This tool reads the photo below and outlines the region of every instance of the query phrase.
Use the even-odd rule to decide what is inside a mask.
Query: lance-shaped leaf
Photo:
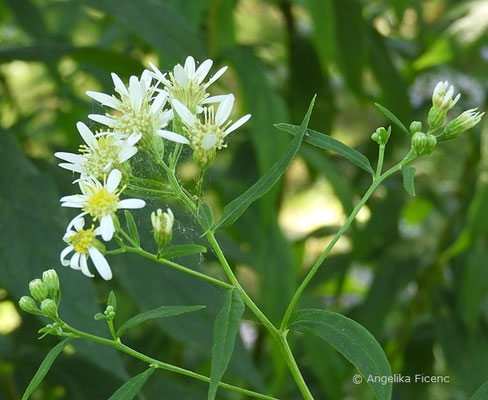
[[[396,125],[405,133],[410,136],[410,132],[405,126],[393,113],[383,106],[375,102],[375,106],[391,121]]]
[[[415,196],[415,188],[414,183],[415,169],[414,167],[404,166],[402,166],[401,170],[403,178],[403,185],[408,194],[412,196]]]
[[[210,383],[208,395],[209,400],[215,399],[220,380],[226,370],[233,352],[235,340],[238,330],[241,317],[245,307],[239,291],[236,289],[225,291],[225,300],[222,308],[216,318],[214,326],[214,336],[213,340],[211,368]]]
[[[67,338],[58,344],[52,349],[50,351],[42,362],[37,371],[35,375],[28,386],[21,400],[27,400],[39,385],[42,381],[48,372],[55,360],[66,345],[71,339]]]
[[[488,381],[487,381],[468,399],[471,400],[486,400],[488,397]]]
[[[202,305],[195,305],[193,306],[162,306],[137,315],[133,317],[128,320],[119,328],[117,332],[117,336],[122,336],[125,331],[130,328],[149,320],[179,315],[190,312],[197,311],[206,307]]]
[[[391,375],[391,368],[383,350],[374,337],[366,328],[354,321],[340,314],[317,309],[305,309],[297,312],[289,325],[290,329],[301,332],[314,334],[325,340],[330,344],[355,366],[370,386],[378,400],[391,400],[392,384],[390,381],[385,385],[378,381],[367,381],[368,376],[377,376],[382,377]]]
[[[187,256],[202,253],[204,253],[208,250],[204,246],[193,244],[186,245],[176,245],[165,249],[158,254],[158,258],[170,259]]]
[[[315,96],[311,102],[302,123],[298,128],[296,136],[288,146],[285,152],[266,174],[261,177],[250,189],[224,207],[223,215],[219,223],[212,229],[216,231],[231,225],[241,216],[252,203],[265,195],[279,180],[293,160],[300,146],[309,122],[315,100]]]
[[[140,239],[136,224],[134,219],[130,211],[126,210],[125,209],[124,213],[126,220],[127,227],[129,234],[129,235],[134,242],[137,246],[140,246]]]
[[[203,203],[198,206],[197,213],[197,217],[198,221],[200,224],[205,235],[212,227],[214,223],[214,218],[212,209],[208,203]]]
[[[150,367],[145,371],[135,376],[128,381],[119,388],[108,400],[130,400],[134,399],[141,389],[146,382],[153,373],[155,368]]]
[[[368,159],[360,152],[329,136],[311,129],[307,129],[303,140],[306,142],[322,149],[329,150],[341,155],[362,169],[374,176],[375,173]],[[284,123],[274,124],[279,129],[295,135],[297,134],[299,127],[295,125]]]

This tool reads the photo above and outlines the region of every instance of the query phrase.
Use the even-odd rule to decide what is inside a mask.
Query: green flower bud
[[[440,108],[432,107],[429,112],[428,117],[428,122],[429,126],[431,129],[435,129],[439,128],[443,124],[445,120],[448,112]]]
[[[171,241],[172,237],[172,232],[174,221],[174,216],[171,210],[168,207],[167,213],[163,213],[161,209],[159,209],[151,214],[151,218],[153,229],[154,239],[157,244],[161,248],[165,246]]]
[[[443,141],[452,139],[458,136],[462,133],[479,123],[484,114],[477,111],[477,107],[473,109],[467,110],[451,121],[447,124],[442,134],[437,137],[437,141]]]
[[[54,297],[59,293],[60,287],[59,279],[57,274],[55,270],[54,269],[50,269],[48,270],[43,272],[42,276],[42,280],[46,287],[48,292],[51,297]]]
[[[46,316],[54,319],[54,318],[58,317],[58,307],[55,301],[51,299],[46,299],[41,302],[41,312]]]
[[[33,279],[29,284],[29,290],[31,294],[34,299],[40,302],[47,298],[48,292],[48,291],[45,285],[41,279]]]
[[[419,121],[413,121],[410,125],[410,131],[412,135],[418,132],[421,132],[422,130],[422,123]]]
[[[423,156],[421,155],[431,154],[437,143],[435,136],[421,132],[418,132],[412,136],[411,145],[412,149],[414,150],[417,156]]]
[[[460,93],[453,99],[454,91],[454,87],[451,85],[450,87],[448,81],[443,82],[439,82],[436,86],[433,93],[432,100],[433,106],[434,108],[442,110],[446,112],[453,108],[460,98]]]
[[[371,137],[373,141],[377,142],[379,145],[383,145],[384,147],[388,141],[391,134],[391,126],[390,126],[387,131],[385,128],[381,127],[376,130],[372,135]]]
[[[29,313],[33,314],[39,312],[39,310],[35,301],[31,297],[27,296],[23,296],[19,301],[19,305],[22,310]]]
[[[202,149],[195,149],[193,153],[193,159],[195,163],[200,169],[204,170],[208,168],[208,167],[212,165],[216,157],[216,149],[214,148],[206,149],[200,148]]]

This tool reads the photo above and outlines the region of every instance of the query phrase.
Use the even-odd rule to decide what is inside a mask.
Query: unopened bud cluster
[[[174,221],[174,216],[170,208],[168,208],[166,213],[159,209],[151,214],[151,223],[152,221],[154,239],[158,246],[161,248],[167,245],[172,239],[172,233]]]
[[[43,315],[53,319],[58,318],[58,308],[60,297],[60,287],[58,275],[55,270],[51,269],[43,272],[42,279],[34,279],[29,284],[29,290],[32,297],[24,296],[19,300],[19,305],[22,310],[29,313]],[[40,307],[39,309],[38,303],[40,303]]]
[[[383,127],[378,128],[372,135],[370,138],[381,146],[385,146],[388,141],[391,134],[391,125],[387,130]]]

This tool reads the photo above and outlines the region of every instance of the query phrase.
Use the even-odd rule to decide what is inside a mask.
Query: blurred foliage
[[[375,159],[377,147],[369,138],[376,127],[387,122],[372,104],[376,101],[391,109],[406,123],[425,118],[435,82],[447,79],[464,95],[455,111],[473,107],[486,108],[488,48],[488,1],[441,0],[183,0],[5,0],[0,3],[0,205],[0,398],[18,399],[55,339],[36,340],[36,331],[46,322],[15,310],[12,305],[25,293],[28,281],[50,266],[58,269],[63,287],[62,315],[70,324],[104,335],[104,324],[93,320],[112,288],[118,294],[120,322],[137,313],[162,305],[207,305],[205,310],[151,323],[132,330],[125,340],[146,354],[208,375],[213,322],[224,299],[221,292],[208,284],[131,256],[111,257],[115,278],[107,283],[88,278],[59,264],[58,258],[68,214],[58,206],[58,197],[72,192],[69,174],[56,168],[53,152],[74,150],[80,141],[74,125],[97,107],[84,93],[87,89],[111,92],[110,72],[115,71],[126,81],[131,74],[140,74],[150,60],[165,69],[191,55],[202,62],[206,56],[232,68],[214,89],[215,93],[234,92],[242,110],[253,114],[249,127],[235,134],[210,171],[206,187],[207,199],[218,211],[262,176],[281,155],[290,138],[272,125],[279,122],[299,123],[313,94],[318,94],[310,128],[323,131]],[[435,154],[416,163],[416,198],[405,194],[399,174],[383,184],[320,270],[300,305],[343,312],[369,329],[384,347],[395,374],[450,375],[450,384],[395,384],[393,399],[466,399],[488,378],[488,169],[487,123],[459,139],[437,147]],[[246,212],[237,224],[219,237],[243,284],[273,322],[278,322],[298,283],[370,182],[371,177],[345,160],[305,143],[281,184]],[[33,399],[106,399],[128,378],[145,370],[143,364],[94,343],[72,343],[53,367]],[[244,322],[225,380],[286,399],[300,398],[285,366],[260,325]],[[351,378],[355,372],[345,359],[317,339],[296,334],[293,344],[304,375],[317,399],[367,399],[373,397],[367,385],[353,385]],[[143,389],[146,399],[206,399],[207,385],[158,370]],[[176,244],[201,243],[196,223],[177,210]],[[384,165],[393,165],[409,148],[405,135],[394,126]],[[181,259],[185,265],[221,276],[212,253]],[[149,212],[164,204],[156,200],[136,215],[143,240],[151,240]],[[180,170],[189,185],[196,178],[190,163]],[[222,390],[216,396],[221,399],[239,399],[238,395]]]

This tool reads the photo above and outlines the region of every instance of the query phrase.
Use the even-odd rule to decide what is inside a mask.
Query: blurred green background
[[[104,321],[94,321],[92,316],[103,308],[110,289],[116,292],[120,308],[115,322],[160,305],[207,304],[206,310],[152,323],[131,331],[126,340],[129,345],[156,358],[208,375],[213,321],[223,300],[219,289],[156,264],[127,255],[109,258],[115,277],[110,283],[89,279],[59,263],[64,228],[73,214],[59,207],[59,197],[74,192],[71,173],[56,167],[54,151],[74,151],[81,142],[74,124],[101,109],[83,93],[87,90],[112,91],[110,72],[117,72],[126,82],[131,74],[140,75],[150,60],[166,70],[192,54],[199,62],[212,57],[215,66],[230,65],[229,71],[212,88],[213,94],[235,92],[239,113],[252,112],[252,120],[230,138],[229,148],[222,150],[205,183],[206,197],[220,215],[222,207],[256,181],[278,158],[290,138],[272,126],[278,122],[299,123],[313,94],[318,95],[310,127],[333,136],[376,160],[377,146],[369,137],[378,126],[388,123],[372,104],[377,101],[392,110],[408,125],[413,119],[425,121],[436,81],[448,79],[463,96],[451,115],[476,106],[485,111],[488,82],[488,1],[411,0],[371,1],[345,0],[3,0],[0,4],[0,390],[0,399],[17,400],[56,338],[37,339],[37,332],[47,321],[20,312],[15,303],[26,293],[28,282],[53,266],[61,276],[63,295],[60,314],[75,327],[108,336]],[[392,177],[377,191],[310,285],[300,305],[343,312],[368,328],[384,348],[395,374],[450,375],[450,384],[395,384],[393,399],[467,399],[488,377],[488,125],[485,121],[460,139],[437,146],[435,154],[415,163],[417,197],[409,197],[403,189],[400,175]],[[236,225],[218,237],[244,286],[273,322],[279,321],[299,281],[369,185],[371,177],[345,160],[305,144],[280,185],[246,212]],[[32,399],[106,399],[126,380],[146,368],[142,363],[92,343],[74,342],[57,361]],[[263,328],[247,313],[225,381],[292,400],[300,398],[291,377]],[[317,338],[294,335],[291,343],[316,399],[368,399],[373,396],[366,384],[354,385],[351,379],[355,371],[340,355]],[[141,399],[206,399],[206,385],[188,378],[158,371],[145,386]],[[197,224],[171,203],[177,218],[174,243],[203,243]],[[387,167],[399,161],[408,150],[409,140],[394,126],[385,161]],[[184,265],[222,277],[215,258],[210,253],[180,260]],[[155,198],[145,209],[135,213],[147,244],[151,242],[149,212],[167,204]],[[189,153],[181,168],[181,178],[191,186],[197,176]],[[242,399],[239,395],[220,389],[218,399]]]

